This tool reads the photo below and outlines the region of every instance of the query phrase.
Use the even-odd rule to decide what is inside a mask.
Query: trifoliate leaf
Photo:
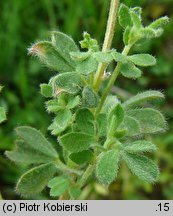
[[[6,113],[4,108],[2,107],[0,107],[0,123],[1,123],[6,120]]]
[[[91,145],[95,143],[95,141],[94,137],[84,133],[73,132],[71,133],[66,134],[59,139],[60,143],[64,148],[66,150],[71,153],[80,152],[84,150],[87,150],[90,146]]]
[[[87,163],[91,161],[93,157],[93,154],[91,150],[84,150],[84,151],[76,153],[73,153],[69,156],[71,160],[77,164],[81,165],[82,164]]]
[[[49,180],[52,178],[56,171],[56,166],[51,163],[47,163],[33,168],[28,171],[22,175],[17,184],[16,191],[17,189],[17,192],[24,196],[36,194],[42,191],[46,186]]]
[[[112,183],[115,179],[117,175],[118,170],[119,156],[119,151],[117,150],[111,150],[105,153],[102,153],[102,154],[99,160],[97,161],[96,166],[96,176],[99,182],[105,185],[108,185]]]
[[[42,42],[35,43],[30,49],[29,47],[29,53],[39,57],[40,60],[46,65],[50,68],[59,72],[67,72],[75,70],[73,69],[75,68],[71,66],[68,61],[65,60],[61,52],[60,54],[57,49],[53,46],[51,42],[46,41],[42,41]],[[64,43],[63,46],[64,48]]]
[[[152,152],[157,150],[156,145],[151,142],[144,140],[137,140],[137,141],[130,143],[124,144],[126,145],[122,148],[126,151],[130,153],[139,153],[148,152]]]
[[[147,101],[158,99],[163,99],[164,97],[164,96],[161,92],[153,90],[150,90],[143,92],[136,95],[132,97],[123,103],[123,107],[127,108],[132,107],[138,106]]]
[[[82,74],[87,75],[96,71],[98,66],[98,62],[92,57],[89,57],[83,61],[79,62],[77,62],[76,70],[77,72]]]
[[[68,127],[72,117],[72,115],[71,111],[70,111],[66,109],[62,110],[57,113],[57,115],[53,121],[53,122],[48,128],[48,130],[51,130],[51,134],[54,135],[58,135],[62,132]]]
[[[41,84],[40,86],[41,90],[41,94],[45,97],[52,97],[53,95],[53,91],[52,86],[51,86],[47,84]]]
[[[150,108],[142,108],[144,109],[139,109],[131,110],[127,111],[127,115],[133,118],[139,122],[141,128],[141,132],[145,134],[145,133],[148,134],[156,133],[165,131],[166,127],[166,123],[163,115],[157,110]]]
[[[14,150],[10,151],[6,151],[5,154],[9,159],[17,163],[28,164],[26,165],[34,164],[38,164],[52,162],[55,158],[44,154],[39,151],[37,151],[24,143],[23,141],[19,140],[17,141],[16,142],[16,148]]]
[[[83,106],[90,108],[97,107],[99,100],[97,93],[89,86],[85,86],[82,92],[82,98]]]
[[[126,5],[122,4],[121,4],[119,8],[118,16],[119,22],[119,23],[123,28],[127,28],[126,27],[131,25],[131,20],[130,11],[128,7]]]
[[[16,128],[16,132],[20,138],[24,140],[24,141],[29,147],[46,155],[52,157],[57,157],[57,153],[53,147],[43,135],[37,130],[33,128],[25,126],[21,126],[21,127]]]
[[[156,59],[152,56],[148,54],[135,54],[137,55],[128,56],[128,59],[134,63],[136,65],[141,66],[145,66],[143,67],[148,66],[152,66],[156,64]]]
[[[94,118],[93,114],[88,110],[90,109],[83,108],[81,109],[79,109],[76,114],[76,118],[75,118],[77,126],[80,131],[85,133],[88,134],[93,135],[95,133],[94,124]]]
[[[91,38],[90,34],[89,34],[86,32],[84,32],[83,35],[84,40],[80,41],[81,48],[82,48],[86,49],[85,48],[89,50],[91,50],[95,52],[99,51],[99,48],[97,40],[96,40],[92,38]]]
[[[81,84],[82,86],[82,81],[80,75],[78,73],[74,72],[70,72],[66,73],[60,74],[55,77],[54,81],[55,89],[56,87],[58,91],[58,88],[62,89],[67,92],[71,94],[76,94],[80,89]]]
[[[127,136],[131,137],[134,136],[139,135],[141,134],[141,130],[139,122],[134,118],[133,117],[125,116],[123,121],[119,128],[119,129],[123,130],[121,129],[127,130]]]
[[[68,190],[69,185],[69,181],[67,177],[65,176],[60,176],[56,177],[50,180],[48,184],[48,188],[49,187],[51,188],[50,192],[50,196],[55,197],[57,197],[61,195],[66,191]]]
[[[72,38],[65,34],[61,32],[55,31],[53,31],[52,34],[52,43],[56,48],[57,50],[62,56],[70,65],[74,67],[75,66],[75,62],[71,59],[70,52],[75,52],[79,51],[79,49]]]
[[[155,182],[158,178],[159,174],[159,170],[155,163],[153,161],[146,157],[142,155],[133,154],[131,153],[123,152],[122,156],[130,170],[132,171],[132,173],[139,177],[142,180],[151,183]]]
[[[140,77],[142,73],[140,69],[138,68],[133,64],[129,62],[130,63],[122,64],[121,69],[121,74],[125,77],[129,78],[136,79]]]
[[[103,63],[108,64],[113,60],[113,57],[110,52],[105,53],[107,52],[95,52],[94,54],[93,52],[93,57],[99,62]]]

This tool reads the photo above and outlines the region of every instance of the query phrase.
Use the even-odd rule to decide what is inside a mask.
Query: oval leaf
[[[140,69],[137,68],[134,64],[130,63],[125,63],[127,64],[122,64],[121,69],[121,74],[125,77],[129,78],[136,79],[140,77],[142,73]]]
[[[152,152],[157,150],[156,146],[152,143],[148,141],[144,140],[137,140],[137,141],[130,143],[129,143],[124,146],[124,150],[125,150],[130,153],[139,153],[148,152]]]
[[[125,151],[122,155],[122,156],[130,170],[132,171],[132,173],[139,177],[141,180],[152,183],[156,181],[158,178],[159,174],[159,170],[155,163],[153,161],[146,157],[142,155],[140,155],[129,153],[125,153]]]
[[[157,110],[150,108],[143,108],[145,109],[141,109],[129,110],[127,114],[127,115],[135,119],[139,122],[141,128],[141,132],[143,133],[150,134],[154,133],[161,132],[165,131],[166,127],[166,123],[163,115]]]
[[[79,109],[76,114],[76,122],[77,126],[80,131],[88,134],[93,135],[95,131],[94,130],[94,117],[93,115],[88,109],[84,108],[83,109]]]
[[[135,54],[137,55],[128,56],[128,59],[134,63],[136,65],[145,67],[146,66],[152,66],[156,64],[156,59],[152,56],[148,54]]]
[[[57,153],[56,151],[44,136],[37,130],[33,128],[25,126],[20,127],[16,128],[16,132],[24,141],[29,147],[38,151],[46,155],[57,158]]]
[[[51,163],[47,163],[49,164],[44,164],[34,168],[22,175],[17,184],[16,190],[22,195],[24,196],[36,194],[42,191],[46,186],[49,180],[52,178],[56,171],[56,167]]]
[[[136,106],[141,105],[142,102],[145,102],[151,100],[159,99],[163,99],[164,97],[164,96],[161,92],[152,90],[148,90],[148,91],[143,92],[136,95],[132,97],[123,103],[123,107],[127,108]]]
[[[117,150],[111,150],[105,153],[102,153],[101,158],[97,161],[96,168],[96,176],[99,182],[105,185],[108,185],[112,183],[115,179],[117,175],[118,170],[119,156],[119,151]]]
[[[61,137],[60,138],[59,140],[61,145],[68,151],[71,153],[80,152],[80,151],[87,150],[90,146],[91,145],[95,143],[94,137],[84,133],[79,133],[71,132],[73,133],[69,133]]]
[[[52,44],[52,43],[47,41],[44,41],[36,43],[30,48],[29,49],[29,53],[39,57],[40,60],[50,68],[59,72],[64,72],[73,71],[74,69],[75,68],[71,66],[57,50]]]
[[[48,130],[49,130],[53,131],[50,133],[53,135],[57,135],[64,131],[68,126],[71,120],[72,116],[72,115],[71,111],[70,111],[66,109],[65,109],[63,110],[62,110],[58,112],[56,117],[53,121],[53,123],[49,126]]]

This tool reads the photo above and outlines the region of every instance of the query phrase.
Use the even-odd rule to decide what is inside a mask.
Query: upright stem
[[[121,67],[122,63],[120,62],[118,62],[116,67],[112,74],[107,86],[101,98],[101,99],[98,109],[96,111],[96,116],[100,111],[101,110],[106,98],[108,95],[111,89],[119,74]],[[122,53],[123,55],[127,55],[131,47],[131,45],[127,45],[127,47],[126,45]]]
[[[103,45],[102,50],[102,52],[105,52],[111,48],[111,46],[115,30],[117,14],[118,10],[119,2],[119,0],[111,0],[109,15],[108,21],[107,23],[107,27],[106,31]],[[99,90],[100,82],[101,84],[103,74],[106,69],[107,65],[108,64],[101,63],[100,65],[99,63],[98,69],[95,76],[94,83],[94,87],[97,92]]]

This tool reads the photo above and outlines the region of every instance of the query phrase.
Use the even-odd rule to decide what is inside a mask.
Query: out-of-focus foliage
[[[50,117],[45,113],[43,105],[44,101],[39,91],[39,84],[43,82],[47,82],[53,71],[47,71],[44,66],[40,66],[38,62],[29,58],[26,49],[34,41],[39,38],[46,39],[48,30],[60,30],[72,36],[78,42],[82,37],[82,32],[86,30],[101,43],[104,37],[109,1],[103,0],[94,1],[90,0],[42,0],[38,1],[30,0],[14,0],[16,1],[7,0],[5,1],[0,1],[0,51],[0,83],[5,87],[0,98],[0,106],[4,106],[7,111],[8,119],[9,120],[0,125],[0,190],[4,199],[17,199],[18,197],[14,191],[14,187],[18,178],[27,168],[15,165],[4,157],[4,149],[12,149],[14,146],[14,135],[13,131],[14,127],[22,125],[29,125],[35,127],[43,132],[49,134],[45,130],[50,123]],[[149,52],[158,57],[157,66],[146,69],[144,77],[136,81],[136,85],[127,79],[119,79],[118,86],[126,90],[125,92],[118,88],[112,89],[123,98],[127,98],[129,94],[134,94],[140,90],[149,89],[154,89],[163,90],[166,96],[166,103],[162,104],[162,109],[168,120],[169,126],[168,133],[154,139],[159,149],[155,159],[159,162],[161,174],[159,183],[154,185],[144,183],[131,175],[125,165],[122,169],[118,181],[110,186],[109,190],[93,183],[84,190],[84,198],[95,199],[173,199],[173,193],[173,113],[172,109],[173,93],[173,81],[172,77],[173,73],[173,27],[173,0],[140,0],[123,0],[122,2],[131,6],[142,6],[144,10],[144,19],[146,25],[153,20],[161,16],[166,15],[170,16],[170,21],[163,36],[161,38],[149,41],[140,47],[135,47],[133,51]],[[121,50],[123,44],[120,27],[118,25],[115,39],[112,47]],[[35,199],[44,199],[47,195],[45,190],[45,197],[32,197]]]

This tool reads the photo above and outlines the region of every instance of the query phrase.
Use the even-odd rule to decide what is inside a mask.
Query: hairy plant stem
[[[92,174],[94,169],[94,165],[89,165],[82,176],[78,183],[78,184],[80,188],[84,186],[89,178]]]
[[[119,74],[121,67],[122,63],[120,62],[118,62],[116,67],[112,74],[107,86],[106,87],[106,88],[101,98],[100,104],[99,105],[95,113],[95,115],[99,114],[99,113],[101,110],[106,98],[110,92],[111,89]],[[131,45],[126,45],[128,46],[125,46],[123,51],[122,54],[126,56],[127,56],[128,52],[130,51]]]
[[[102,49],[102,52],[105,52],[111,48],[111,46],[115,30],[117,14],[118,10],[119,2],[119,0],[111,0],[110,7],[109,15],[107,25],[104,41]],[[107,67],[107,64],[101,63],[100,63],[98,67],[98,69],[94,78],[94,88],[97,92],[98,91],[101,83],[103,74]]]

